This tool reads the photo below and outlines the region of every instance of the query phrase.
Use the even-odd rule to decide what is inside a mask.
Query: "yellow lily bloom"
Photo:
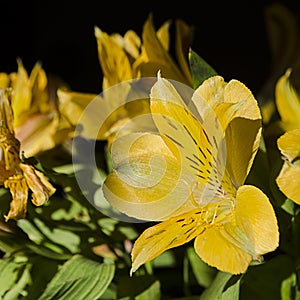
[[[21,142],[21,151],[28,157],[50,149],[61,143],[72,136],[73,128],[69,122],[60,114],[57,108],[56,97],[56,86],[52,91],[45,72],[39,63],[36,63],[29,76],[20,59],[18,60],[18,71],[10,74],[0,73],[0,88],[6,88],[10,87],[13,91],[11,101],[12,108],[14,116],[14,131],[16,136]]]
[[[299,162],[300,154],[300,129],[295,129],[285,133],[277,140],[277,144],[280,151],[283,157],[284,162],[280,172],[277,178],[276,177],[276,182],[280,190],[290,199],[296,203],[300,205],[300,166]]]
[[[151,77],[155,77],[159,69],[168,78],[181,82],[192,87],[193,83],[191,73],[188,64],[188,52],[191,44],[193,32],[192,27],[188,26],[185,22],[179,19],[175,21],[176,30],[175,45],[177,64],[170,54],[170,36],[169,32],[171,23],[167,20],[156,32],[154,27],[152,15],[149,16],[143,26],[142,37],[142,41],[134,31],[130,30],[125,33],[124,37],[116,33],[109,35],[95,26],[95,35],[97,40],[99,61],[103,72],[103,90],[124,81],[136,78]]]
[[[32,193],[32,197],[31,201],[36,205],[39,206],[45,203],[48,199],[55,191],[55,189],[42,172],[41,172],[30,165],[22,162],[20,156],[20,142],[15,136],[13,126],[13,112],[9,101],[5,92],[1,88],[0,93],[0,148],[1,152],[0,169],[0,185],[2,185],[10,190],[12,197],[9,214],[5,216],[5,220],[13,219],[17,220],[25,217],[27,208],[27,202],[30,189]]]
[[[93,128],[94,122],[85,119],[86,123],[82,124],[85,129],[81,134],[89,138],[104,140],[108,140],[112,141],[117,130],[134,116],[140,114],[149,113],[149,105],[148,101],[133,103],[126,103],[130,89],[125,89],[125,82],[136,78],[153,77],[155,78],[158,70],[162,70],[167,77],[190,86],[193,86],[192,78],[188,63],[188,52],[191,44],[193,33],[192,27],[188,26],[186,23],[179,19],[175,21],[176,31],[175,39],[176,61],[172,58],[170,51],[170,22],[165,22],[156,32],[153,23],[151,14],[144,24],[142,34],[142,39],[132,30],[128,30],[123,37],[117,33],[109,34],[103,31],[99,28],[95,26],[95,35],[97,42],[99,60],[103,75],[102,90],[104,91],[116,85],[123,84],[122,89],[123,93],[109,97],[103,97],[103,104],[100,105],[108,110],[113,106],[118,108],[112,113],[95,137],[88,132],[94,132]],[[71,122],[75,126],[77,125],[80,117],[89,103],[98,96],[94,94],[81,93],[60,89],[58,93],[60,106],[60,110]]]
[[[113,170],[108,176],[103,187],[105,197],[115,208],[131,217],[148,221],[162,221],[145,230],[135,242],[132,251],[132,264],[131,273],[136,271],[143,264],[155,258],[168,249],[182,245],[194,239],[194,248],[201,259],[208,264],[222,271],[237,274],[245,272],[252,261],[262,261],[262,255],[276,249],[279,242],[279,234],[276,216],[267,196],[257,187],[244,184],[259,146],[261,134],[261,117],[257,102],[247,87],[237,80],[231,80],[227,84],[221,76],[214,76],[204,81],[194,92],[187,106],[176,89],[170,82],[159,75],[157,81],[152,87],[150,97],[150,110],[158,132],[134,132],[117,138],[112,144],[111,151],[114,164]],[[227,152],[224,152],[224,139]]]

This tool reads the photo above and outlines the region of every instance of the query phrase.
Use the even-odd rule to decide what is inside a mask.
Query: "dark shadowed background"
[[[241,1],[237,2],[221,1],[200,1],[194,2],[182,1],[170,3],[166,2],[141,1],[136,4],[124,1],[119,3],[115,1],[24,1],[1,1],[0,31],[1,35],[0,62],[0,72],[7,72],[15,71],[17,67],[16,58],[20,57],[27,70],[30,70],[36,61],[41,61],[47,73],[58,75],[69,84],[73,90],[85,92],[100,92],[102,76],[98,61],[96,43],[94,32],[94,25],[109,33],[116,32],[124,34],[126,30],[133,29],[140,35],[144,21],[151,12],[155,23],[157,29],[165,20],[179,18],[196,28],[192,48],[210,64],[227,80],[235,78],[243,82],[254,91],[258,91],[269,74],[270,66],[269,43],[267,38],[264,18],[266,6],[275,1]],[[280,1],[299,14],[299,1]]]

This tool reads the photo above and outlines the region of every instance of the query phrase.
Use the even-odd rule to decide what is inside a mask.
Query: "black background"
[[[129,29],[134,29],[140,36],[143,24],[150,13],[153,14],[154,25],[158,28],[163,22],[169,19],[181,18],[187,23],[195,27],[194,41],[191,48],[200,55],[227,80],[235,78],[243,82],[256,93],[269,75],[270,67],[270,57],[269,46],[264,19],[266,6],[275,1],[246,1],[232,2],[228,1],[164,2],[142,1],[138,2],[94,1],[7,1],[1,1],[0,36],[1,40],[0,53],[0,71],[5,72],[15,71],[17,67],[16,59],[20,56],[26,69],[30,71],[36,61],[41,61],[47,73],[57,75],[67,82],[73,90],[84,92],[100,92],[102,76],[98,60],[96,41],[94,35],[94,25],[108,33],[117,32],[123,34]],[[280,1],[298,14],[300,1]]]

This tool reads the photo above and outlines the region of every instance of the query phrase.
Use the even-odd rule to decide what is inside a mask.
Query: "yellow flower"
[[[81,135],[91,138],[96,138],[102,140],[112,140],[117,130],[135,115],[141,114],[149,112],[149,105],[148,101],[131,103],[126,103],[129,90],[125,82],[136,78],[155,77],[159,69],[169,78],[183,83],[192,87],[193,85],[192,78],[188,63],[188,53],[191,43],[193,35],[193,29],[180,19],[175,21],[176,29],[175,42],[176,62],[170,54],[170,22],[165,22],[156,32],[153,23],[152,15],[150,15],[144,24],[142,34],[142,40],[133,30],[128,30],[124,36],[114,33],[110,35],[95,26],[95,35],[98,47],[98,56],[103,75],[102,91],[122,83],[122,94],[119,86],[118,90],[118,94],[103,98],[104,104],[100,106],[105,108],[112,113],[103,125],[97,136],[93,136],[93,126],[95,122],[89,119],[80,120],[83,124],[84,130]],[[96,98],[95,94],[80,93],[61,89],[58,92],[60,104],[60,111],[76,126],[84,110],[90,102]],[[112,106],[117,107],[115,111],[111,110]]]
[[[0,89],[0,148],[1,152],[0,169],[0,185],[2,185],[10,190],[12,197],[12,201],[10,205],[10,210],[7,216],[5,216],[5,220],[13,219],[17,220],[25,217],[27,208],[27,201],[29,194],[29,190],[31,190],[31,200],[35,205],[39,206],[45,203],[48,199],[55,191],[55,189],[48,180],[43,173],[37,170],[32,166],[22,162],[20,156],[20,141],[14,136],[13,121],[13,113],[7,95],[4,90]]]
[[[300,166],[299,162],[300,154],[300,129],[295,129],[289,131],[285,133],[277,140],[277,144],[280,151],[283,157],[284,162],[280,172],[277,178],[276,177],[276,182],[280,190],[290,199],[296,203],[300,205]]]
[[[257,187],[244,184],[258,149],[261,133],[261,117],[257,102],[250,91],[240,81],[232,80],[226,83],[221,76],[215,76],[206,80],[194,92],[189,103],[185,104],[178,92],[170,82],[159,75],[157,81],[151,89],[150,100],[150,110],[158,132],[136,132],[122,136],[114,141],[111,149],[114,166],[113,171],[108,175],[103,188],[105,197],[115,208],[131,217],[143,220],[162,222],[145,230],[135,242],[132,252],[132,267],[131,272],[135,272],[143,264],[155,258],[168,249],[176,247],[195,239],[194,248],[200,258],[208,264],[222,271],[237,274],[245,272],[252,261],[261,261],[262,255],[276,249],[279,242],[279,234],[276,216],[267,196]]]
[[[159,69],[168,78],[181,82],[190,86],[193,86],[192,78],[188,63],[188,51],[191,44],[193,33],[192,27],[188,26],[183,20],[177,19],[175,23],[176,27],[175,46],[177,64],[170,54],[170,36],[169,31],[171,23],[167,21],[155,32],[152,15],[149,16],[143,26],[142,37],[142,41],[134,31],[130,30],[125,33],[124,37],[116,33],[109,35],[95,26],[95,33],[97,40],[99,61],[103,72],[103,89],[105,89],[127,80],[144,77],[155,77]]]
[[[292,70],[290,67],[278,80],[275,87],[275,102],[276,106],[280,119],[275,121],[267,128],[266,133],[267,136],[273,135],[278,136],[282,134],[287,131],[295,129],[300,127],[300,99],[295,88],[291,85],[290,80]]]
[[[0,73],[0,88],[13,88],[11,103],[14,116],[14,129],[16,137],[21,141],[21,151],[28,157],[50,149],[61,143],[72,136],[73,127],[58,111],[57,107],[56,91],[57,87],[51,87],[48,80],[45,72],[39,63],[36,63],[29,76],[20,59],[18,62],[18,72],[14,72],[10,74]]]

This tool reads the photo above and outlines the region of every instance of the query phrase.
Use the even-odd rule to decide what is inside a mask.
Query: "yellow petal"
[[[159,135],[137,133],[122,136],[114,141],[112,145],[112,151],[114,166],[114,171],[108,175],[103,187],[103,191],[106,198],[116,209],[132,217],[144,220],[162,220],[171,214],[181,206],[184,202],[188,201],[191,191],[183,178],[190,175],[184,169]]]
[[[9,87],[10,83],[10,76],[8,74],[1,72],[0,75],[0,88],[4,89],[8,87]]]
[[[48,150],[56,146],[54,137],[57,132],[57,128],[59,121],[58,116],[51,114],[46,115],[44,114],[37,114],[32,116],[28,119],[22,125],[15,129],[15,133],[16,137],[21,143],[21,150],[26,157],[34,156],[38,153]]]
[[[12,200],[10,204],[10,210],[7,216],[5,216],[5,221],[7,221],[11,219],[13,219],[17,220],[25,217],[27,209],[28,187],[25,178],[21,175],[15,175],[6,180],[4,184],[5,188],[9,188],[12,196]]]
[[[260,260],[260,255],[273,251],[278,247],[279,241],[279,234],[277,220],[273,208],[266,195],[257,188],[253,186],[243,186],[238,189],[236,197],[236,219],[229,222],[220,227],[212,226],[195,239],[195,250],[202,260],[222,271],[234,274],[244,273],[252,260]]]
[[[201,220],[201,210],[195,209],[187,213],[170,219],[147,229],[143,232],[135,242],[131,253],[132,259],[132,263],[131,274],[137,270],[143,264],[155,258],[167,250],[171,248],[177,247],[188,242],[204,231],[204,228],[199,223]]]
[[[195,94],[200,96],[200,99],[205,99],[208,103],[215,111],[224,130],[225,130],[230,122],[235,118],[239,117],[254,120],[261,119],[260,111],[256,100],[250,90],[242,83],[236,80],[232,80],[227,83],[226,84],[221,76],[213,76],[204,81],[196,90]],[[198,104],[197,101],[197,97],[194,100],[197,109],[201,112],[203,108],[201,107],[202,103]]]
[[[141,44],[141,40],[139,36],[132,30],[129,30],[125,33],[123,41],[123,46],[126,52],[128,53],[135,59],[137,58],[140,52]]]
[[[20,164],[20,167],[22,170],[28,186],[32,192],[32,203],[38,206],[43,205],[56,190],[48,180],[43,173],[37,170],[32,166],[25,164]]]
[[[150,99],[151,103],[150,106],[154,121],[160,133],[164,138],[170,149],[175,153],[175,147],[180,156],[178,158],[182,165],[189,169],[190,175],[187,182],[193,190],[196,183],[202,182],[203,189],[211,190],[212,195],[219,186],[221,178],[224,174],[225,163],[224,159],[219,159],[222,152],[219,147],[223,137],[223,132],[219,126],[219,131],[215,128],[216,122],[212,121],[206,124],[200,123],[201,115],[198,120],[190,111],[173,85],[167,80],[158,76],[158,80],[151,89]],[[201,203],[201,199],[207,197],[206,193],[196,199]],[[213,128],[208,127],[211,123]]]
[[[58,101],[59,110],[61,114],[65,116],[65,117],[73,126],[77,126],[78,122],[84,111],[87,107],[97,96],[96,94],[83,93],[71,91],[59,88],[57,91]],[[91,124],[86,125],[85,123],[84,128]],[[88,128],[84,131],[88,133]]]
[[[98,49],[98,55],[102,71],[105,78],[105,83],[102,89],[106,89],[110,87],[123,81],[129,80],[133,78],[132,70],[131,69],[131,65],[125,52],[123,48],[117,43],[106,33],[102,31],[97,27],[95,27],[95,36],[97,41]]]
[[[135,121],[139,123],[137,126],[143,126],[137,116],[149,113],[149,102],[147,93],[142,86],[133,82],[123,82],[106,90],[100,95],[95,95],[91,94],[74,92],[61,89],[58,90],[58,96],[59,108],[62,114],[70,121],[72,125],[76,126],[76,134],[90,139],[107,140],[113,140],[116,133],[122,129],[129,132],[133,129]],[[135,127],[135,129],[141,130],[141,128]]]
[[[285,196],[293,201],[298,204],[300,204],[300,168],[299,164],[297,165],[286,162],[285,162],[282,167],[278,176],[276,179],[276,182],[278,186],[281,191]]]
[[[300,100],[295,89],[290,83],[289,78],[292,70],[288,68],[284,75],[280,77],[276,84],[275,91],[275,97],[276,105],[282,121],[290,123],[296,123],[300,124]]]
[[[142,37],[143,41],[143,51],[141,60],[137,59],[134,67],[140,69],[142,77],[149,76],[155,76],[160,69],[166,78],[172,79],[183,83],[189,85],[187,86],[192,86],[191,83],[183,74],[179,69],[173,59],[170,55],[166,50],[160,41],[155,31],[153,24],[153,18],[150,14],[143,27]],[[146,69],[143,69],[145,63],[150,63]],[[147,74],[143,73],[147,70]],[[148,67],[151,66],[151,68]]]
[[[5,90],[1,89],[0,90],[0,115],[1,129],[1,134],[5,134],[5,133],[13,135],[14,134],[14,130],[13,125],[14,119],[12,108],[10,103],[8,99],[8,96]],[[7,136],[5,138],[1,135],[1,139],[6,140]]]
[[[50,109],[50,105],[51,105],[50,101],[49,96],[50,91],[47,89],[48,85],[48,81],[46,73],[39,62],[37,62],[34,66],[30,74],[29,81],[32,94],[32,96],[30,108],[30,112],[28,111],[24,112],[27,116],[37,111],[44,112],[44,111],[49,112],[46,110]]]
[[[22,116],[21,118],[22,113],[30,110],[31,101],[32,97],[31,84],[29,80],[28,74],[26,70],[23,65],[21,60],[18,60],[18,70],[16,79],[13,86],[13,91],[14,89],[12,100],[12,107],[14,114],[14,127],[17,127],[22,124]]]
[[[211,227],[204,232],[195,239],[194,247],[196,252],[202,260],[211,266],[215,267],[220,270],[224,272],[228,272],[233,274],[237,274],[244,273],[247,269],[253,257],[243,249],[239,248],[233,243],[227,233],[225,228]]]
[[[199,101],[203,99],[213,108],[222,127],[225,132],[228,171],[229,171],[234,181],[236,186],[242,185],[249,172],[258,148],[261,135],[261,116],[257,102],[249,89],[243,84],[235,79],[226,84],[221,76],[214,76],[204,81],[197,89],[193,97],[193,101],[199,112],[203,114],[203,104]],[[236,149],[243,149],[237,152]]]
[[[279,241],[279,233],[276,215],[272,206],[267,196],[259,189],[253,186],[245,185],[238,188],[236,199],[236,217],[238,226],[243,229],[249,240],[253,248],[256,255],[261,255],[273,251],[278,247]]]
[[[284,159],[284,163],[280,172],[277,178],[276,177],[276,182],[280,190],[289,198],[298,204],[300,204],[300,166],[299,162],[300,154],[300,129],[294,129],[296,130],[289,131],[282,135],[277,141],[278,147],[282,154]]]
[[[300,157],[300,129],[296,129],[287,132],[280,137],[277,141],[278,147],[281,152],[284,156],[286,158],[291,162],[296,159]]]
[[[175,43],[176,57],[177,57],[180,68],[185,76],[189,82],[189,86],[193,86],[193,82],[190,68],[188,62],[188,54],[193,40],[194,28],[190,26],[187,25],[183,20],[179,19],[177,19],[175,24],[176,26],[176,34]]]
[[[227,169],[230,174],[235,185],[237,187],[243,184],[246,178],[249,173],[253,163],[254,159],[259,147],[261,136],[262,129],[261,126],[261,120],[252,120],[241,118],[236,118],[231,122],[226,131],[225,135],[227,155]]]
[[[171,22],[169,21],[165,22],[164,22],[161,27],[157,30],[157,37],[159,40],[164,49],[168,52],[169,51],[170,41],[170,33],[169,33]]]

